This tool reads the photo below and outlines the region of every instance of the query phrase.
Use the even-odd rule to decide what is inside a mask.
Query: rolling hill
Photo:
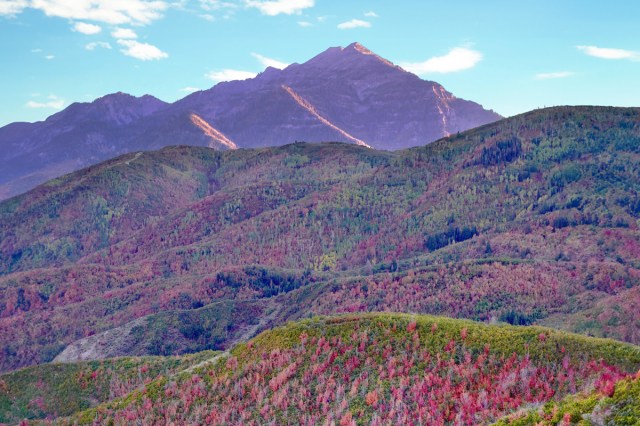
[[[537,404],[553,404],[569,394],[590,391],[597,395],[618,395],[624,401],[623,388],[640,365],[639,347],[608,340],[590,338],[538,327],[490,326],[469,321],[408,314],[359,314],[333,317],[316,317],[264,332],[255,338],[188,368],[175,368],[125,395],[116,394],[109,400],[65,418],[55,420],[55,424],[129,424],[136,422],[155,424],[303,424],[334,423],[343,425],[366,424],[488,424],[522,408]],[[71,384],[68,392],[74,402],[85,390],[76,383],[84,384],[87,389],[98,388],[111,370],[105,364],[87,369],[86,374],[75,374],[78,369],[84,372],[87,366],[65,367],[70,371],[59,378]],[[11,374],[22,379],[22,393],[31,395],[44,402],[59,397],[60,387],[48,394],[26,376],[32,368]],[[141,371],[140,364],[131,363],[129,369],[120,367],[118,377]],[[15,412],[26,403],[23,399],[10,404]],[[35,370],[61,369],[65,366],[39,366]],[[40,413],[31,412],[34,419],[48,414],[45,409]],[[628,408],[633,409],[633,401],[626,401]],[[148,367],[144,374],[154,376]],[[118,366],[125,361],[115,360]]]
[[[369,311],[405,311],[520,325],[538,324],[640,344],[640,235],[637,228],[640,215],[640,110],[631,108],[563,107],[535,111],[445,138],[427,146],[392,152],[375,150],[353,144],[290,144],[283,147],[221,151],[199,147],[169,147],[159,151],[132,153],[68,175],[0,204],[0,342],[0,369],[4,371],[57,359],[66,361],[130,355],[168,355],[209,349],[224,350],[262,330],[311,315]]]

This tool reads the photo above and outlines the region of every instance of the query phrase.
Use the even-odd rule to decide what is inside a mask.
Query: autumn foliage
[[[77,421],[104,423],[110,421],[123,425],[135,421],[144,424],[170,423],[245,424],[299,424],[310,425],[322,423],[350,424],[446,424],[467,425],[486,424],[527,405],[542,403],[588,388],[595,382],[598,389],[630,376],[627,371],[640,365],[640,350],[631,346],[561,334],[556,332],[480,326],[476,324],[432,317],[412,317],[404,315],[370,315],[317,319],[293,324],[260,335],[248,345],[240,345],[215,364],[184,374],[161,379],[134,393],[123,403],[108,404],[74,417]],[[544,342],[537,338],[539,334],[547,336]]]

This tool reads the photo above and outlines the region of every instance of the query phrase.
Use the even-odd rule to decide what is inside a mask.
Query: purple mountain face
[[[193,145],[224,149],[276,146],[299,141],[315,142],[339,141],[390,150],[426,144],[447,135],[498,120],[501,116],[473,102],[457,98],[437,83],[423,80],[373,53],[357,42],[345,48],[333,47],[303,64],[292,64],[282,71],[271,67],[253,79],[220,83],[210,89],[192,94],[170,105],[148,95],[138,98],[121,93],[106,96],[91,103],[76,103],[40,123],[13,123],[0,129],[0,200],[21,193],[47,180],[128,152],[155,149],[170,145]]]
[[[161,110],[167,106],[165,102],[148,95],[137,98],[122,92],[102,97],[90,103],[75,103],[44,121],[35,123],[12,123],[0,129],[0,200],[26,191],[48,180],[79,169],[131,151],[133,147],[131,142],[141,136],[130,134],[129,129],[142,119]]]

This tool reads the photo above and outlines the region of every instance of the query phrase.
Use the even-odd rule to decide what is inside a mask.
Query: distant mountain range
[[[149,95],[138,98],[122,93],[108,95],[89,103],[75,103],[44,121],[35,123],[12,123],[0,129],[0,200],[26,191],[45,181],[128,152],[157,149],[171,145],[205,146],[221,150],[285,145],[297,141],[338,141],[363,145],[378,149],[391,150],[427,144],[442,137],[500,119],[500,115],[473,102],[457,98],[437,83],[423,80],[373,53],[356,42],[345,48],[333,47],[302,64],[292,64],[282,71],[270,67],[253,79],[220,83],[208,90],[194,93],[170,105]]]

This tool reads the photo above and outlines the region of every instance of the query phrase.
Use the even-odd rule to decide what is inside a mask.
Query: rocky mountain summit
[[[220,83],[210,89],[192,94],[172,104],[168,104],[148,95],[137,98],[123,93],[107,95],[90,103],[75,103],[44,121],[35,123],[12,123],[0,129],[0,200],[24,192],[47,180],[129,152],[152,150],[173,145],[206,146],[221,150],[285,145],[296,141],[316,142],[329,141],[353,143],[378,149],[391,150],[426,144],[454,133],[498,120],[501,116],[473,102],[457,98],[437,83],[423,80],[377,55],[358,43],[343,47],[333,47],[302,64],[293,64],[281,70],[270,67],[253,79]]]

